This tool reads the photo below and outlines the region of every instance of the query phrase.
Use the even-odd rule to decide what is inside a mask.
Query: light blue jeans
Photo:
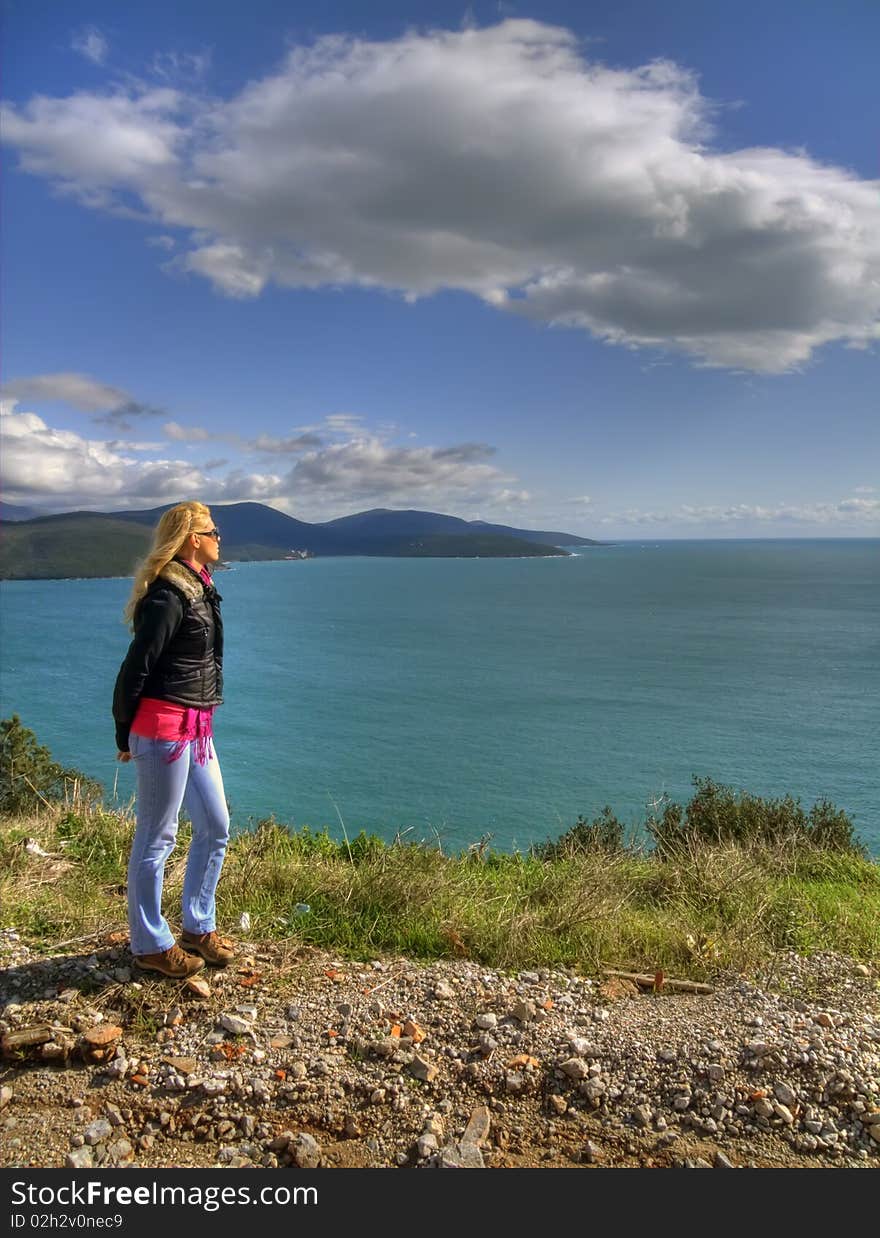
[[[200,935],[215,929],[215,895],[229,838],[229,818],[219,763],[211,745],[212,755],[204,766],[195,761],[196,740],[187,745],[180,757],[169,764],[166,759],[175,746],[174,741],[154,740],[131,734],[130,748],[137,775],[137,821],[128,870],[128,908],[131,950],[136,956],[166,951],[176,940],[160,910],[165,865],[175,846],[180,808],[185,807],[192,821],[192,837],[185,874],[182,904],[182,930]]]

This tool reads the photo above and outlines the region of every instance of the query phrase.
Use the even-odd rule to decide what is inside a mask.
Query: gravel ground
[[[643,992],[629,982],[540,969],[507,975],[465,959],[424,964],[397,957],[352,964],[290,943],[241,945],[241,960],[224,970],[203,971],[202,995],[183,983],[134,976],[122,933],[67,945],[71,952],[48,957],[33,953],[13,929],[0,932],[0,1027],[4,1042],[0,1080],[0,1167],[479,1167],[820,1166],[877,1167],[880,1156],[880,987],[873,970],[836,955],[779,955],[771,972],[754,980],[723,976],[709,995]]]

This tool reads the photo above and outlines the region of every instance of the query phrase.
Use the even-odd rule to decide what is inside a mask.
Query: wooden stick
[[[702,994],[710,994],[715,991],[713,986],[698,982],[673,978],[664,976],[661,988],[673,991]],[[646,987],[653,990],[655,986],[655,975],[635,973],[603,967],[602,971],[604,975],[617,978],[627,979],[642,987]]]

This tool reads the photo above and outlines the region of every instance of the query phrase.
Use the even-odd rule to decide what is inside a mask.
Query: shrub
[[[579,814],[576,824],[556,840],[534,846],[531,852],[539,859],[549,861],[581,854],[598,852],[617,853],[624,849],[624,827],[607,804],[591,823]]]
[[[694,776],[695,794],[685,808],[673,802],[666,805],[660,817],[651,816],[645,824],[661,855],[669,854],[695,843],[766,843],[804,843],[833,850],[863,852],[855,837],[851,819],[827,800],[818,801],[807,814],[799,801],[788,795],[780,799],[766,799],[716,783],[712,779]]]
[[[53,760],[48,749],[38,744],[34,732],[23,726],[18,715],[14,714],[10,718],[0,721],[0,813],[10,814],[27,813],[53,801],[59,801],[74,793],[81,799],[92,800],[100,799],[103,793],[101,785],[76,769],[66,769]]]

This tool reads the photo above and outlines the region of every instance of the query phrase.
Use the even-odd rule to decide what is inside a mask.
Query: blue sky
[[[312,521],[372,507],[410,507],[601,537],[877,536],[880,532],[880,201],[876,69],[880,8],[873,0],[483,4],[194,3],[132,5],[5,0],[2,499],[43,510],[132,508],[200,496],[214,505],[251,498]]]

